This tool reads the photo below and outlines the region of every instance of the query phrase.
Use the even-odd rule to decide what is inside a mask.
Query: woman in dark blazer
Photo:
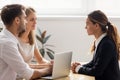
[[[86,21],[86,27],[88,35],[93,35],[95,36],[95,40],[94,45],[92,48],[92,52],[94,53],[93,59],[88,63],[84,65],[82,65],[79,63],[78,62],[72,63],[72,70],[74,73],[83,74],[91,76],[95,76],[95,80],[120,80],[120,73],[119,66],[118,62],[120,54],[120,40],[119,36],[117,32],[117,30],[108,20],[108,19],[104,13],[99,10],[98,10],[91,12],[88,16],[88,17]]]

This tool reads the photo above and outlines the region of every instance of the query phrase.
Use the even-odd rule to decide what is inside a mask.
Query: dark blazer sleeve
[[[93,60],[92,60],[88,63],[81,66],[87,67],[91,67],[95,64],[93,64]]]
[[[109,40],[102,40],[99,44],[97,48],[96,53],[92,61],[89,63],[85,65],[82,65],[84,66],[80,68],[78,72],[78,73],[83,74],[89,75],[92,76],[97,76],[102,75],[102,74],[107,67],[110,62],[111,61],[113,56],[115,56],[114,52],[115,50],[115,46],[113,42]]]

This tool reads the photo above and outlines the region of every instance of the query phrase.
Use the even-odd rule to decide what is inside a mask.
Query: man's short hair
[[[1,19],[5,25],[11,25],[13,22],[16,16],[17,17],[18,17],[22,15],[23,14],[22,10],[25,10],[25,7],[23,5],[17,4],[9,4],[11,5],[7,5],[2,8],[1,13]]]

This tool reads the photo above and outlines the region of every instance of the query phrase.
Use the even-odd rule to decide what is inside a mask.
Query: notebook
[[[52,75],[50,76],[46,76],[41,78],[48,79],[53,79],[63,77],[68,76],[70,72],[71,63],[72,57],[72,51],[66,51],[68,52],[56,53],[55,53],[54,57],[54,61]]]

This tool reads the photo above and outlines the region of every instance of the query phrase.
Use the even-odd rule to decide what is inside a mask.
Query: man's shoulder
[[[17,43],[10,38],[6,36],[0,35],[0,44],[8,44],[6,45],[15,44]]]

